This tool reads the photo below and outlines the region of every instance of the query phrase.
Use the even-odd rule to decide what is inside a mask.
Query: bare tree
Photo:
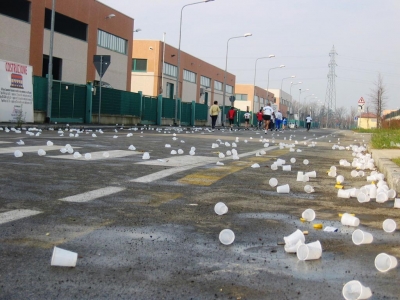
[[[342,127],[345,122],[346,118],[347,110],[345,107],[338,107],[340,108],[336,108],[335,115],[334,114],[336,121],[336,125],[337,123],[339,127]]]
[[[377,128],[381,128],[382,124],[382,114],[385,107],[387,98],[386,95],[386,88],[383,83],[383,78],[379,72],[377,80],[374,84],[375,85],[371,92],[369,96],[371,100],[371,105],[377,116]]]

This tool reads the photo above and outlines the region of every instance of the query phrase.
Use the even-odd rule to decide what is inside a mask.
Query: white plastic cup
[[[383,203],[387,201],[388,199],[388,195],[384,192],[379,192],[376,196],[376,202],[381,203]]]
[[[302,171],[298,171],[297,176],[297,181],[303,181],[304,173]]]
[[[150,154],[148,152],[144,152],[142,156],[142,159],[150,159]]]
[[[394,201],[394,208],[400,208],[400,198],[395,198]]]
[[[373,184],[369,185],[368,184],[369,191],[369,195],[371,199],[375,199],[377,196],[377,187]]]
[[[313,260],[318,259],[321,257],[322,253],[322,247],[319,241],[317,241],[312,243],[300,245],[297,249],[297,256],[299,260],[304,260],[302,261],[309,260]]]
[[[86,153],[85,156],[84,156],[86,160],[90,160],[92,158],[90,153]]]
[[[229,245],[232,244],[235,238],[235,235],[233,231],[229,229],[225,229],[220,232],[219,237],[220,242],[225,245]]]
[[[290,188],[289,184],[285,184],[285,185],[278,186],[277,188],[277,192],[280,193],[288,193],[290,192]]]
[[[359,229],[357,229],[353,232],[352,236],[352,240],[355,245],[368,244],[372,243],[373,239],[373,237],[371,233],[366,232]]]
[[[336,195],[340,198],[350,198],[350,192],[348,190],[338,189],[338,194]]]
[[[46,151],[42,150],[44,149],[39,149],[38,151],[38,155],[41,156],[42,156],[46,155]]]
[[[74,151],[73,157],[77,159],[82,157],[82,156],[77,150],[75,153]]]
[[[23,156],[23,154],[20,150],[16,150],[14,153],[14,155],[17,159],[18,158]]]
[[[364,193],[360,192],[359,194],[358,192],[357,199],[359,203],[369,202],[370,200],[370,199],[369,195],[368,195]]]
[[[108,158],[109,157],[109,153],[107,152],[103,152],[103,156],[104,158]]]
[[[302,214],[302,218],[306,219],[305,220],[310,222],[314,220],[316,216],[315,211],[311,209],[306,209]]]
[[[271,170],[275,170],[274,171],[278,169],[278,165],[275,163],[274,162],[271,166]]]
[[[381,253],[377,255],[375,259],[375,266],[378,271],[382,272],[386,272],[396,267],[398,263],[397,260],[397,258],[391,255],[389,255],[385,253]]]
[[[297,240],[299,241],[296,244],[292,245],[287,245],[285,244],[284,248],[285,252],[290,253],[296,253],[299,246],[303,244],[304,244],[301,240]]]
[[[306,172],[304,175],[308,176],[310,178],[316,178],[316,171],[312,171],[310,172]]]
[[[304,191],[307,193],[313,193],[314,192],[314,188],[310,185],[306,185],[304,188]]]
[[[77,266],[76,265],[78,254],[74,252],[63,249],[56,247],[54,247],[52,256],[51,261],[51,266],[73,267]]]
[[[394,199],[396,196],[396,191],[392,189],[391,189],[387,191],[387,195],[389,199]]]
[[[284,241],[286,245],[290,246],[292,245],[296,245],[298,241],[301,241],[303,243],[305,242],[305,238],[303,233],[301,230],[297,229],[297,230],[288,236],[284,237]]]
[[[337,174],[336,171],[329,170],[331,171],[328,172],[328,176],[332,177],[336,177]]]
[[[350,174],[351,174],[352,177],[358,177],[359,176],[359,172],[356,170],[352,170]]]
[[[395,231],[397,226],[396,222],[394,220],[390,219],[386,219],[383,223],[383,230],[388,233],[391,233]]]
[[[344,182],[344,177],[342,175],[338,175],[336,178],[337,183],[341,184],[342,183]]]
[[[282,170],[285,171],[291,171],[291,165],[282,165]]]
[[[305,159],[304,158],[303,163],[304,165],[308,165],[309,164],[309,160]]]
[[[345,213],[342,215],[341,222],[342,224],[348,226],[352,226],[356,227],[359,226],[360,220],[358,218],[347,213]]]
[[[214,210],[217,215],[222,215],[227,213],[228,212],[228,208],[223,202],[219,202],[214,206]]]
[[[342,290],[342,294],[345,299],[348,300],[356,300],[367,299],[371,297],[372,295],[371,289],[368,287],[363,286],[360,282],[356,280],[352,280],[352,281],[347,282],[344,286]]]
[[[279,181],[275,178],[271,178],[269,181],[269,185],[272,187],[273,187],[277,186],[278,182]]]
[[[296,158],[291,158],[290,161],[291,163],[295,163],[296,162]]]

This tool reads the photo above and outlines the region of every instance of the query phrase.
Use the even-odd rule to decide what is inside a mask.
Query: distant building
[[[289,110],[292,106],[292,96],[284,91],[280,89],[269,89],[270,92],[274,94],[275,98],[274,99],[276,105],[277,105],[279,110],[280,110],[284,117],[289,117],[289,111],[291,115],[292,114],[294,113]]]
[[[131,84],[130,91],[135,92],[142,91],[144,95],[155,96],[160,94],[166,98],[175,99],[176,91],[176,82],[178,71],[178,49],[166,44],[164,54],[164,42],[157,40],[134,40],[133,44],[131,78]],[[208,106],[212,105],[214,101],[218,101],[219,105],[223,105],[223,92],[224,72],[225,71],[185,52],[181,51],[180,60],[180,68],[179,95],[183,102],[193,102],[207,104]],[[236,78],[233,74],[227,72],[225,105],[230,106],[229,97],[234,95],[235,82]]]
[[[261,108],[265,106],[267,101],[266,102],[267,96],[267,92],[266,90],[252,84],[236,84],[235,89],[236,94],[235,95],[235,102],[234,106],[239,109],[243,111],[247,111],[247,108],[255,113]],[[269,99],[272,100],[274,95],[271,93],[269,93]],[[254,109],[253,106],[253,98],[254,100]]]
[[[377,128],[377,115],[372,113],[362,113],[360,117],[358,119],[358,125],[357,123],[358,128],[367,129]]]
[[[131,83],[131,64],[133,19],[95,0],[80,0],[78,1],[57,1],[55,9],[55,31],[53,45],[53,79],[67,82],[84,84],[88,81],[94,81],[99,79],[93,61],[93,55],[111,55],[111,63],[102,79],[115,88],[129,91]],[[40,0],[0,0],[0,59],[29,65],[33,66],[33,74],[37,76],[46,77],[48,73],[52,1]]]

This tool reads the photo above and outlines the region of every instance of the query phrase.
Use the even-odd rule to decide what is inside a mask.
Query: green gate
[[[143,96],[143,107],[142,124],[156,124],[157,120],[157,114],[158,98],[156,97]]]
[[[191,123],[191,119],[192,103],[188,103],[182,102],[181,105],[181,121],[180,119],[181,125],[190,125]]]

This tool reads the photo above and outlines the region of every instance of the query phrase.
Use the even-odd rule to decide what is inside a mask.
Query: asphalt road
[[[384,233],[381,223],[388,217],[400,222],[400,210],[393,209],[393,200],[379,205],[374,201],[361,204],[355,199],[338,199],[334,178],[327,176],[326,171],[333,165],[338,166],[338,173],[345,177],[344,188],[360,187],[366,183],[365,178],[351,178],[350,173],[353,168],[339,166],[339,159],[352,160],[352,151],[331,150],[335,142],[345,146],[367,143],[369,137],[347,131],[313,130],[307,132],[302,129],[268,133],[249,131],[207,131],[190,128],[163,128],[158,131],[154,129],[125,129],[103,128],[103,132],[84,132],[73,138],[68,131],[61,137],[57,130],[32,131],[33,136],[22,133],[0,131],[0,299],[342,299],[342,285],[351,280],[358,280],[373,291],[372,299],[400,299],[398,268],[382,274],[374,266],[374,259],[381,251],[400,258],[399,233]],[[295,254],[284,252],[283,238],[296,230],[308,231],[306,242],[321,241],[323,251],[320,260],[300,261]],[[373,244],[355,246],[350,238],[355,228],[341,225],[339,213],[353,213],[362,221],[358,228],[374,234]],[[76,268],[54,267],[50,263],[54,246],[78,253]],[[218,237],[222,229],[230,229],[236,234],[232,245],[220,244]],[[278,185],[290,184],[290,194],[279,194],[268,183],[271,177],[278,178]],[[306,183],[296,181],[297,171],[315,171],[318,175]],[[291,165],[292,171],[271,170],[271,163],[279,158]],[[301,213],[311,207],[317,214],[313,222],[300,222]],[[228,214],[219,216],[214,213],[214,205],[221,201],[229,207]],[[68,143],[83,156],[79,158],[59,152]],[[316,223],[338,228],[338,232],[327,232],[312,228]],[[230,156],[220,159],[218,155],[232,149],[238,150],[239,160]],[[295,148],[303,151],[290,152],[288,148],[280,149],[279,143],[296,143]],[[305,184],[313,185],[315,192],[310,194],[304,192]],[[13,155],[15,150],[23,151],[23,156],[18,158]],[[142,159],[144,151],[150,154],[150,160]],[[185,153],[173,155],[171,151],[180,149]],[[189,155],[190,147],[196,147],[195,155]],[[46,150],[46,155],[38,156],[38,149]],[[255,156],[259,150],[265,150],[266,154]],[[263,139],[268,139],[269,147],[265,148]],[[86,153],[91,153],[91,159],[83,158]],[[231,147],[238,137],[237,148]],[[290,158],[296,158],[296,163],[290,163]],[[256,162],[261,168],[251,168]],[[219,144],[219,148],[212,148],[213,143]],[[308,165],[303,164],[304,159],[310,160]],[[137,150],[128,150],[132,144]],[[215,165],[218,160],[225,165]],[[314,141],[316,147],[308,147]],[[17,144],[21,139],[25,145]]]

